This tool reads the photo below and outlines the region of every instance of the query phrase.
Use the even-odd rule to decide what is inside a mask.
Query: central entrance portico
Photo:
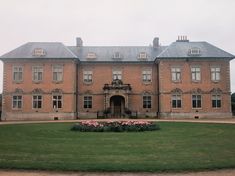
[[[123,84],[123,82],[121,80],[117,79],[115,80],[113,80],[111,84],[105,84],[103,88],[105,96],[104,105],[104,109],[107,111],[111,113],[111,117],[114,118],[119,118],[125,116],[125,110],[129,109],[128,101],[129,99],[129,95],[131,91],[131,87],[130,84]]]

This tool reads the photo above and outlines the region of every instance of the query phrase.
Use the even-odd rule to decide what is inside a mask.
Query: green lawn
[[[210,124],[178,123],[163,122],[159,123],[161,130],[148,132],[100,133],[93,133],[89,132],[85,133],[70,131],[71,123],[26,124],[8,125],[0,125],[0,168],[54,170],[69,170],[92,171],[145,171],[150,172],[155,171],[160,172],[164,171],[171,172],[175,171],[216,169],[225,168],[235,168],[235,125],[223,124]]]

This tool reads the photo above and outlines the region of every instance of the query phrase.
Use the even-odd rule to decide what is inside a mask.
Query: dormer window
[[[190,49],[189,48],[188,55],[191,56],[200,56],[201,54],[200,48],[195,47]]]
[[[145,52],[140,52],[138,56],[138,58],[142,60],[146,60],[147,58],[147,53]]]
[[[113,59],[121,59],[121,55],[120,52],[115,52],[113,56]]]
[[[88,53],[86,58],[89,59],[96,59],[97,57],[95,53],[94,52],[90,52]]]
[[[35,56],[39,57],[44,56],[46,55],[46,51],[44,49],[40,48],[35,48],[33,52],[33,56]]]

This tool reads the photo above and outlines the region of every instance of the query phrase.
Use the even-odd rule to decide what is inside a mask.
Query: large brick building
[[[191,42],[184,36],[180,36],[177,41],[167,46],[163,46],[159,45],[159,38],[154,38],[152,46],[84,46],[81,38],[76,38],[76,46],[66,46],[61,43],[51,42],[33,42],[27,43],[0,57],[4,64],[4,80],[2,104],[3,108],[2,113],[2,120],[36,120],[90,118],[96,118],[97,116],[106,116],[111,118],[136,116],[144,118],[151,117],[155,117],[162,118],[166,117],[189,118],[218,117],[231,117],[230,94],[230,76],[229,63],[234,56],[206,42]]]

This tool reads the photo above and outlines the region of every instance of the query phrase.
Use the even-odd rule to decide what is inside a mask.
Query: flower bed
[[[87,121],[83,121],[75,124],[71,129],[72,131],[89,132],[125,132],[125,131],[129,132],[134,131],[134,132],[145,131],[149,131],[158,130],[160,129],[158,125],[154,122],[144,121],[108,121],[102,122],[91,120]]]

